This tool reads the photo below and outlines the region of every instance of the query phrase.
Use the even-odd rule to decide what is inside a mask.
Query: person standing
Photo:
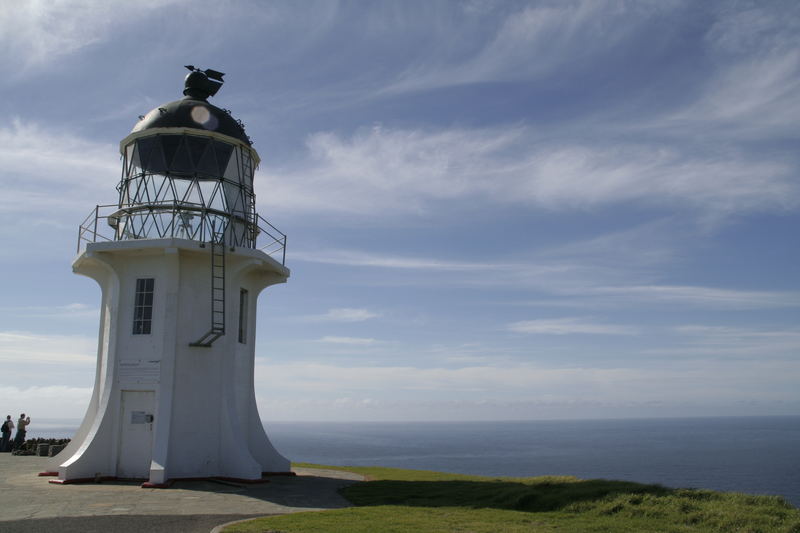
[[[9,414],[6,419],[2,425],[2,439],[0,442],[0,452],[4,452],[9,451],[11,436],[11,434],[15,426]]]
[[[26,417],[25,413],[22,413],[17,423],[17,431],[14,442],[14,448],[19,448],[23,445],[25,440],[26,430],[27,425],[29,425],[31,420],[30,417]]]

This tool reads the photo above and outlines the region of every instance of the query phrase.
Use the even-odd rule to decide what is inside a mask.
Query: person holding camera
[[[20,448],[24,444],[26,432],[26,427],[30,424],[31,420],[30,417],[26,417],[25,413],[22,413],[17,423],[17,431],[14,442],[14,448]]]

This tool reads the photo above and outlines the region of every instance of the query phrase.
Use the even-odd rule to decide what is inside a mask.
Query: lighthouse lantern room
[[[260,160],[242,124],[227,111],[207,102],[223,85],[223,72],[188,67],[183,98],[154,109],[141,118],[120,146],[123,164],[116,205],[98,205],[79,228],[78,253],[72,270],[97,281],[102,293],[97,363],[94,387],[87,413],[71,443],[49,464],[59,483],[98,478],[132,478],[145,480],[145,486],[160,486],[172,479],[206,477],[260,480],[264,473],[290,472],[289,461],[277,452],[268,439],[258,413],[254,387],[254,352],[257,295],[266,287],[287,281],[289,270],[284,266],[286,236],[256,213],[253,177]]]

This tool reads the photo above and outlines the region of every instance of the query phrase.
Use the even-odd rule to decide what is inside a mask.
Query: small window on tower
[[[154,286],[154,278],[141,278],[136,280],[136,286],[134,312],[133,331],[133,335],[146,334],[150,334],[151,330]]]
[[[238,342],[246,345],[247,335],[247,324],[248,318],[247,314],[248,308],[248,291],[245,289],[240,289],[239,321],[238,326]]]

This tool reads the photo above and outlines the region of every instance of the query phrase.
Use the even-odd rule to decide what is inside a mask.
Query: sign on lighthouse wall
[[[257,214],[252,179],[260,160],[241,124],[230,113],[207,102],[222,86],[223,73],[189,67],[183,98],[160,106],[144,116],[120,145],[123,165],[116,204],[97,206],[80,229],[79,252],[72,270],[96,281],[103,290],[95,384],[86,416],[68,447],[50,462],[50,470],[58,475],[57,483],[109,477],[144,479],[144,486],[162,486],[171,479],[208,477],[260,480],[265,473],[289,473],[290,462],[275,450],[265,432],[256,405],[253,376],[257,297],[265,287],[286,281],[290,272],[284,265],[286,236]]]

